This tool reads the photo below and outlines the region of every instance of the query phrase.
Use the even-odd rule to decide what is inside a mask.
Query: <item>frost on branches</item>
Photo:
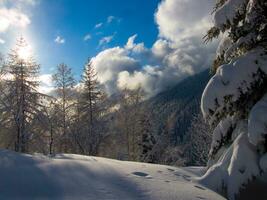
[[[214,75],[207,85],[203,93],[201,107],[204,116],[213,128],[213,139],[210,151],[210,157],[206,174],[198,181],[226,196],[230,199],[235,199],[238,195],[240,190],[246,187],[247,184],[267,172],[267,62],[267,0],[218,0],[213,13],[214,17],[214,26],[207,32],[206,41],[209,41],[220,36],[221,41],[217,51],[217,57],[214,62],[213,69]]]

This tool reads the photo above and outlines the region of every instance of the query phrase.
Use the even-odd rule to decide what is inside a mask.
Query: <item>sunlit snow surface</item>
[[[58,155],[53,158],[40,155],[30,155],[20,154],[5,150],[0,150],[0,199],[18,199],[22,200],[39,199],[44,200],[44,199],[95,200],[99,199],[104,200],[143,200],[147,199],[156,200],[197,200],[201,199],[212,200],[222,200],[224,198],[206,188],[191,181],[193,177],[202,175],[203,171],[201,168],[181,168],[159,165],[120,161],[96,157],[91,157],[76,155],[70,155],[66,154]]]

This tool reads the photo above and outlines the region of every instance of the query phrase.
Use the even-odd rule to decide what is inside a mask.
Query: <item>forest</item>
[[[40,66],[31,54],[27,51],[28,45],[24,38],[19,37],[15,47],[2,61],[1,74],[1,134],[1,147],[23,153],[41,153],[53,155],[59,153],[72,153],[86,155],[102,156],[124,160],[140,161],[156,163],[173,164],[183,166],[187,163],[199,162],[199,166],[207,161],[209,145],[211,140],[211,135],[207,134],[208,126],[204,122],[201,116],[196,114],[191,126],[186,127],[185,140],[172,145],[171,131],[161,130],[155,127],[155,115],[149,107],[145,92],[140,88],[133,90],[124,89],[118,94],[108,96],[98,81],[97,75],[89,58],[86,64],[80,82],[76,82],[71,68],[63,63],[58,65],[52,79],[55,89],[48,94],[41,93],[38,89],[40,84],[38,78]],[[180,119],[175,116],[168,116],[164,123],[165,129],[178,129],[172,126]],[[202,157],[189,160],[194,154]],[[199,97],[194,97],[195,101],[199,103]],[[170,111],[164,115],[173,115]],[[185,156],[185,151],[191,152]],[[173,157],[174,152],[179,154]]]
[[[51,15],[51,21],[47,20],[49,13],[43,13],[39,18],[38,28],[48,30],[57,23],[65,26],[65,38],[56,26],[50,39],[36,44],[45,48],[36,52],[46,52],[38,57],[44,63],[58,63],[50,69],[44,69],[32,51],[31,46],[22,34],[11,47],[1,48],[0,65],[0,184],[0,199],[47,199],[64,200],[73,199],[164,200],[179,199],[242,200],[253,199],[266,200],[267,175],[267,0],[218,0],[214,2],[206,0],[201,1],[187,0],[162,0],[146,3],[138,1],[123,3],[116,0],[105,4],[94,1],[91,6],[105,19],[95,18],[88,10],[88,2],[79,3],[55,1],[52,7],[43,1],[39,4],[34,0],[21,0],[15,4],[9,0],[0,2],[0,33],[8,33],[8,29],[28,26],[31,22],[30,15],[26,15],[22,9],[24,3],[31,6],[33,14],[38,5],[51,14],[58,10],[57,17]],[[53,85],[47,93],[42,88],[41,74],[50,76],[45,80]],[[91,31],[84,33],[85,15],[91,23]],[[112,8],[124,17],[113,16],[108,10]],[[67,64],[84,62],[83,69]],[[0,45],[4,46],[6,42],[0,35]],[[139,43],[138,33],[144,34]],[[136,34],[130,36],[132,29],[136,29]],[[75,45],[74,57],[71,50]],[[36,26],[35,18],[31,23]],[[93,52],[88,48],[94,46]],[[48,21],[44,26],[39,25]]]

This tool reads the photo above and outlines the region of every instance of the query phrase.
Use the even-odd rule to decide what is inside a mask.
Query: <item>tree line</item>
[[[6,59],[1,58],[1,82],[0,86],[1,92],[0,104],[1,110],[1,146],[5,148],[25,153],[40,152],[47,154],[64,153],[76,153],[88,155],[98,155],[101,147],[103,150],[103,140],[107,135],[106,133],[111,129],[123,132],[121,140],[125,147],[125,156],[129,159],[135,160],[140,159],[148,152],[149,147],[149,143],[153,144],[154,140],[153,136],[149,132],[149,120],[145,113],[141,113],[141,109],[137,109],[144,96],[140,88],[134,91],[123,90],[114,100],[110,100],[98,82],[97,75],[89,59],[85,65],[80,83],[76,81],[71,68],[63,63],[58,65],[55,73],[53,74],[52,79],[55,89],[50,95],[41,93],[38,89],[40,85],[39,78],[40,65],[36,62],[32,56],[25,57],[27,42],[22,37],[17,40],[16,47],[10,51]]]
[[[0,122],[1,126],[0,133],[0,147],[24,153],[31,153],[38,152],[53,155],[57,153],[71,153],[109,157],[118,159],[159,163],[170,164],[185,164],[185,157],[193,155],[198,158],[197,154],[205,154],[199,164],[206,162],[208,145],[200,150],[202,136],[206,137],[207,133],[200,128],[203,123],[201,120],[194,120],[200,125],[194,125],[190,130],[187,143],[177,147],[171,145],[171,139],[169,134],[158,134],[155,128],[155,122],[152,117],[152,112],[144,105],[145,93],[140,87],[134,90],[123,89],[119,93],[108,96],[98,80],[97,74],[90,59],[86,63],[80,81],[76,81],[71,68],[63,63],[58,65],[52,77],[54,89],[50,94],[42,94],[39,89],[40,83],[39,79],[40,66],[31,55],[27,55],[27,42],[22,37],[17,40],[16,48],[12,49],[5,60],[1,55],[0,88]],[[200,133],[199,137],[193,136],[196,132]],[[195,138],[193,142],[189,141],[191,137]],[[191,159],[186,158],[187,162]]]

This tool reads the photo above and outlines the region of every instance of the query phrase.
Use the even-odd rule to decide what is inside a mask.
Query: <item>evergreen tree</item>
[[[267,47],[267,4],[266,0],[218,0],[214,12],[214,26],[208,32],[206,37],[207,41],[211,40],[223,33],[222,40],[218,49],[217,59],[215,60],[213,70],[215,74],[206,87],[202,97],[202,111],[206,120],[210,123],[213,129],[213,135],[208,166],[209,169],[206,174],[200,181],[209,187],[225,195],[230,199],[236,199],[240,189],[243,188],[256,177],[261,175],[261,171],[266,172],[267,148],[266,132],[267,116]]]
[[[187,154],[188,160],[190,166],[204,166],[207,164],[208,160],[209,151],[212,138],[211,130],[209,125],[205,122],[201,114],[197,114],[199,115],[195,116],[191,123],[191,125],[187,133],[187,140],[188,144],[187,145],[186,151],[185,153]]]
[[[149,162],[153,162],[153,156],[152,151],[156,143],[155,137],[154,136],[152,132],[152,125],[150,116],[148,114],[144,114],[140,120],[140,133],[141,137],[139,139],[139,147],[141,151],[140,156],[140,161]]]

